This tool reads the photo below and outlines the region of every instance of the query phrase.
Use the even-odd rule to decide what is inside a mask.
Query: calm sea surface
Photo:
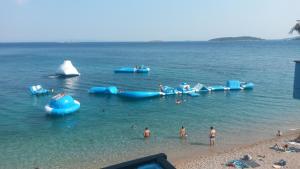
[[[102,167],[110,164],[144,155],[162,152],[173,154],[185,153],[192,150],[200,152],[206,149],[208,140],[207,136],[210,126],[215,126],[218,132],[217,144],[221,147],[252,143],[259,139],[271,137],[277,129],[286,130],[292,128],[300,128],[300,100],[292,99],[294,65],[293,60],[300,58],[300,41],[259,41],[257,42],[175,42],[153,43],[50,43],[0,44],[0,152],[0,168],[32,168],[36,167],[45,168]],[[184,102],[180,105],[175,105],[176,96],[161,97],[137,101],[128,100],[117,96],[97,96],[88,94],[87,90],[93,86],[105,86],[114,85],[123,90],[158,90],[158,85],[178,86],[182,82],[189,82],[192,86],[199,82],[208,85],[222,84],[231,79],[237,79],[243,81],[250,81],[256,84],[255,89],[251,91],[217,92],[194,97],[184,96],[180,97]],[[47,88],[54,88],[57,92],[64,91],[80,101],[82,106],[79,111],[72,115],[59,118],[47,117],[43,107],[50,101],[51,95],[37,97],[29,95],[28,86],[40,84]],[[70,59],[80,72],[82,76],[73,78],[63,79],[51,77],[64,59]],[[149,74],[114,74],[112,70],[124,66],[132,66],[142,64],[150,66],[152,70]],[[177,137],[180,126],[185,126],[189,135],[186,142],[180,141]],[[149,127],[154,137],[147,141],[143,140],[142,135],[144,127]]]

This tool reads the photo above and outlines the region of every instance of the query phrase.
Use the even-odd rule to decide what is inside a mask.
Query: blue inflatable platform
[[[80,104],[79,101],[73,99],[71,96],[62,94],[57,94],[59,95],[54,96],[50,101],[45,107],[46,112],[50,115],[65,115],[70,114],[76,111],[80,108]]]
[[[110,86],[108,87],[94,87],[90,88],[88,92],[92,94],[117,94],[118,92],[118,90],[116,86]]]

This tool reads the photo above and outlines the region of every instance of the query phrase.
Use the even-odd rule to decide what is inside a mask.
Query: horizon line
[[[228,36],[213,38],[207,39],[209,40],[126,40],[115,40],[117,41],[111,40],[113,41],[107,40],[108,41],[104,40],[74,40],[48,41],[0,41],[0,43],[151,43],[170,42],[205,42],[210,41],[214,39],[225,38],[234,38],[243,37],[258,38],[262,40],[287,40],[295,38],[300,37],[300,35],[291,37],[287,37],[274,39],[267,39],[254,36]],[[241,39],[240,41],[242,41]],[[247,41],[246,39],[245,41]]]

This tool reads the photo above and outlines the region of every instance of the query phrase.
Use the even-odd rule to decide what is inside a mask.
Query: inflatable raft
[[[79,76],[80,74],[76,68],[75,68],[70,60],[66,60],[63,62],[64,63],[60,65],[56,73],[58,75],[64,77],[66,77]]]
[[[70,114],[76,111],[80,108],[80,104],[79,101],[73,99],[71,96],[62,94],[57,94],[59,95],[54,96],[50,101],[45,107],[46,112],[50,115],[65,115]]]
[[[88,92],[92,94],[117,94],[118,92],[118,90],[116,86],[110,86],[108,87],[94,87],[90,88]]]
[[[34,85],[36,86],[31,86],[29,89],[32,95],[39,95],[46,94],[50,93],[50,90],[45,89],[40,85]]]
[[[249,90],[253,89],[254,85],[253,83],[249,82],[250,83],[242,82],[241,82],[237,80],[229,80],[228,82],[227,80],[226,86],[219,85],[211,86],[207,86],[209,87],[203,86],[200,90],[200,92],[219,91],[236,90]]]
[[[119,92],[118,94],[123,97],[138,99],[145,98],[157,97],[158,96],[164,95],[164,93],[160,92],[144,91],[130,91],[126,92]]]
[[[142,65],[143,66],[133,67],[123,67],[119,69],[117,69],[113,72],[118,73],[147,73],[151,70],[150,69],[149,67],[146,67]]]

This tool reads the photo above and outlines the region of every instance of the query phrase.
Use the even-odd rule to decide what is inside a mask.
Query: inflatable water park
[[[193,97],[199,96],[201,92],[202,93],[217,91],[243,90],[249,90],[253,89],[254,85],[253,83],[249,82],[250,83],[242,82],[241,82],[237,80],[229,80],[224,86],[222,85],[206,86],[202,84],[198,83],[193,87],[191,87],[188,83],[184,82],[179,85],[178,87],[174,87],[159,85],[160,90],[158,91],[119,91],[116,86],[104,87],[93,87],[89,89],[89,93],[96,94],[111,94],[118,95],[122,97],[130,98],[135,99],[149,98],[161,96],[176,95],[182,94],[186,94]]]
[[[57,70],[56,75],[63,77],[66,77],[79,76],[80,74],[76,68],[75,68],[70,60],[64,60],[64,61],[59,67]]]
[[[150,70],[150,68],[143,65],[139,66],[131,67],[124,67],[114,70],[115,73],[148,73]]]
[[[50,115],[59,115],[57,116],[65,115],[73,113],[79,109],[80,107],[80,102],[76,100],[73,99],[70,95],[66,95],[62,93],[60,93],[51,98],[50,102],[45,106],[45,111]]]
[[[177,87],[172,87],[164,85],[159,85],[159,90],[147,91],[140,90],[128,91],[124,90],[120,90],[115,86],[99,86],[91,87],[88,91],[89,94],[115,95],[123,98],[134,99],[141,99],[173,95],[187,95],[192,97],[196,97],[203,93],[223,91],[250,90],[254,88],[254,83],[250,82],[242,82],[238,80],[228,80],[225,85],[215,85],[209,86],[199,83],[193,86],[185,82],[180,83]],[[45,111],[50,115],[57,115],[59,116],[64,115],[71,114],[79,110],[80,106],[80,102],[76,100],[71,96],[63,93],[59,93],[52,97],[48,104],[45,107]],[[65,77],[79,76],[80,74],[76,68],[75,68],[70,60],[65,60],[59,67],[56,73],[57,75]],[[146,73],[150,71],[150,68],[142,65],[141,66],[131,67],[125,67],[115,70],[115,73]],[[29,88],[31,95],[36,95],[36,96],[49,94],[54,92],[53,88],[51,90],[43,88],[42,85],[34,85]]]
[[[227,82],[225,86],[219,85],[210,86],[206,87],[205,86],[200,89],[201,92],[220,91],[235,90],[249,90],[253,89],[254,85],[252,82],[247,82],[249,83],[243,82],[238,81],[240,80],[230,80],[228,81]]]

